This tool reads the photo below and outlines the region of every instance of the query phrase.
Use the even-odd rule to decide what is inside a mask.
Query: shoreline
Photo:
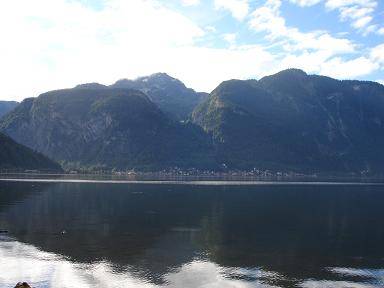
[[[4,178],[0,176],[0,182],[19,182],[42,183],[60,183],[99,184],[139,184],[156,185],[160,184],[167,185],[202,185],[223,186],[250,185],[248,186],[257,185],[265,185],[263,186],[272,185],[311,185],[334,186],[338,185],[343,186],[384,186],[384,182],[360,181],[318,181],[314,181],[306,180],[308,181],[276,180],[269,180],[269,181],[258,179],[260,180],[224,180],[226,179],[197,180],[167,179],[169,180],[162,179],[153,180],[116,179],[77,179],[73,178],[69,179],[57,178]]]

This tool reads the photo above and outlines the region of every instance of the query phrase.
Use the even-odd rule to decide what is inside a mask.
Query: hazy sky
[[[384,1],[378,0],[162,0],[3,0],[0,7],[0,74],[2,81],[0,99],[11,99],[20,100],[27,97],[33,97],[48,90],[75,86],[80,83],[95,82],[110,84],[121,78],[133,78],[157,72],[165,72],[183,81],[188,86],[200,91],[210,91],[222,81],[232,78],[259,78],[286,68],[298,67],[309,73],[321,74],[342,79],[364,79],[384,82]]]

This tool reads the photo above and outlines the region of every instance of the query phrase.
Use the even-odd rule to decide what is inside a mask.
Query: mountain
[[[208,93],[200,93],[196,92],[192,89],[188,88],[180,81],[164,73],[157,73],[152,75],[133,80],[123,79],[110,86],[112,88],[124,88],[140,90],[144,93],[163,111],[170,116],[177,120],[185,120],[200,102],[207,97]]]
[[[39,170],[62,171],[61,167],[56,163],[41,154],[34,151],[17,143],[10,138],[0,132],[0,169],[11,169],[34,170]]]
[[[47,92],[36,98],[27,98],[0,120],[0,130],[18,142],[61,163],[66,167],[86,167],[90,168],[156,170],[173,167],[211,169],[218,169],[216,162],[231,169],[247,170],[252,169],[282,171],[344,173],[384,173],[384,86],[374,82],[360,81],[342,81],[323,76],[311,75],[296,69],[289,69],[258,80],[231,80],[221,83],[211,94],[199,98],[199,94],[187,88],[179,81],[165,74],[156,74],[134,80],[121,80],[110,86],[93,83],[79,85],[74,88]],[[192,109],[196,105],[189,118],[187,109]],[[186,103],[190,103],[190,107],[182,112]]]
[[[0,101],[0,118],[7,113],[13,109],[18,105],[18,102],[14,101]]]
[[[129,169],[134,168],[155,170],[163,168],[178,166],[183,167],[210,167],[213,162],[212,150],[210,140],[201,128],[191,123],[181,123],[171,119],[160,110],[146,95],[139,91],[127,89],[107,88],[96,85],[83,85],[72,89],[52,91],[45,93],[36,98],[26,99],[11,112],[4,117],[0,123],[0,130],[7,134],[20,143],[40,152],[68,167],[84,166],[89,168],[93,167],[111,169]]]
[[[193,121],[213,136],[219,161],[232,168],[245,169],[257,168],[278,170],[276,169],[310,172],[322,171],[331,172],[384,172],[384,99],[384,86],[374,82],[354,81],[341,81],[326,77],[307,74],[301,70],[290,69],[258,80],[232,80],[223,82],[212,92],[208,98],[195,109],[192,115]]]
[[[90,83],[80,84],[75,87],[75,89],[106,89],[109,87],[95,82],[92,83]]]

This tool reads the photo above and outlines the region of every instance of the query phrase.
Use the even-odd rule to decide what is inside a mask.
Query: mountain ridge
[[[309,75],[298,69],[289,69],[258,80],[232,80],[221,83],[211,94],[208,99],[194,110],[191,119],[214,137],[220,159],[229,166],[241,169],[250,169],[255,166],[266,168],[294,169],[304,171],[313,171],[326,170],[345,171],[384,170],[383,164],[384,156],[379,147],[384,144],[383,130],[384,102],[384,86],[374,82],[338,80],[327,77]]]
[[[0,123],[0,129],[17,141],[62,163],[67,167],[96,167],[110,169],[131,169],[135,168],[146,169],[159,169],[163,167],[180,166],[185,166],[192,162],[194,166],[202,165],[195,159],[188,159],[187,155],[195,155],[199,158],[199,153],[206,155],[199,160],[203,162],[210,162],[206,156],[210,148],[209,140],[199,128],[190,123],[182,124],[168,117],[143,93],[137,90],[107,88],[109,89],[80,89],[74,88],[52,91],[42,94],[38,97],[26,99],[11,113],[5,116]]]
[[[183,115],[183,120],[168,112],[144,92],[157,90],[158,96],[174,101],[161,91],[169,89],[174,93],[173,84],[185,91],[191,91],[180,81],[164,73],[158,73],[135,80],[118,80],[125,85],[104,85],[96,83],[81,84],[71,89],[49,91],[36,98],[27,98],[0,121],[0,130],[24,145],[45,154],[68,167],[84,167],[112,169],[134,169],[155,170],[176,167],[220,170],[224,169],[250,170],[254,169],[303,172],[368,173],[383,172],[384,155],[380,148],[384,143],[384,86],[376,82],[352,80],[338,80],[319,75],[310,75],[299,69],[288,69],[259,79],[239,80],[235,79],[224,81],[202,100],[194,104],[192,113]],[[190,97],[183,94],[177,94],[177,98]],[[133,83],[134,88],[126,88]]]

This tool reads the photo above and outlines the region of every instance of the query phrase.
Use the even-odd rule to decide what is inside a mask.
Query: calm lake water
[[[0,234],[0,287],[13,287],[18,281],[26,281],[34,287],[192,287],[242,288],[255,287],[384,287],[384,186],[376,185],[189,185],[155,184],[61,183],[0,182],[0,229],[10,231],[6,234]]]

